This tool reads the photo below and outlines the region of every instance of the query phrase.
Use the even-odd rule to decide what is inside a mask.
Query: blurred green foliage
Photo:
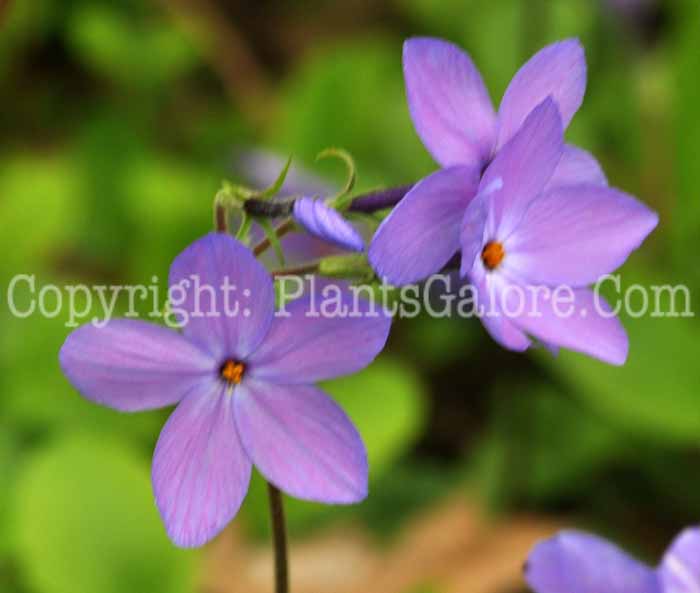
[[[211,2],[249,53],[261,84],[249,85],[241,64],[251,59],[220,51],[226,30],[206,14],[179,13],[178,4],[130,0],[11,1],[0,19],[0,280],[4,286],[18,273],[36,274],[37,283],[147,284],[154,275],[163,284],[172,256],[211,227],[211,201],[223,177],[231,177],[234,152],[265,145],[333,179],[342,181],[343,169],[332,162],[313,163],[319,149],[342,145],[358,160],[359,188],[410,182],[435,168],[411,127],[402,88],[401,41],[410,34],[443,36],[465,47],[476,61],[496,103],[516,69],[539,46],[564,37],[578,35],[588,50],[590,91],[567,137],[598,154],[612,183],[637,195],[661,213],[661,227],[623,269],[624,284],[685,282],[700,291],[700,269],[695,261],[700,237],[700,13],[696,0],[659,1],[653,19],[625,20],[611,10],[603,0],[394,0],[380,3],[392,18],[355,14],[345,30],[317,20],[321,12],[269,3],[278,27],[272,35],[244,3]],[[660,540],[700,516],[700,329],[696,319],[626,318],[631,358],[624,368],[611,368],[571,353],[518,356],[500,351],[475,321],[420,318],[396,324],[388,352],[371,369],[325,386],[353,417],[366,441],[371,462],[371,498],[356,508],[336,509],[289,500],[289,521],[295,538],[337,520],[354,520],[390,539],[411,514],[456,488],[476,493],[494,513],[520,509],[565,511],[605,530],[625,532],[629,540],[642,520]],[[21,320],[0,307],[0,591],[26,593],[191,591],[197,578],[200,554],[174,550],[166,539],[149,490],[150,454],[167,412],[122,415],[81,400],[58,371],[57,352],[68,331],[65,312],[49,320],[36,315]],[[240,520],[249,533],[262,538],[268,532],[263,483],[255,477]]]

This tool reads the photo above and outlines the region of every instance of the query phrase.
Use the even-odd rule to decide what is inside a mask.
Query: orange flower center
[[[484,247],[481,255],[483,263],[488,270],[493,270],[498,267],[505,257],[505,251],[503,246],[501,243],[494,241],[490,241]]]
[[[230,384],[239,384],[241,381],[245,371],[245,364],[229,358],[221,367],[220,372],[221,377]]]

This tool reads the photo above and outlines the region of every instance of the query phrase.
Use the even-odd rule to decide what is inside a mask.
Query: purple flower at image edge
[[[307,197],[302,197],[295,200],[293,208],[293,214],[295,221],[308,231],[312,235],[347,250],[361,252],[364,248],[364,241],[362,237],[339,212],[327,205],[322,199]]]
[[[461,232],[462,272],[474,286],[479,307],[486,311],[480,318],[492,337],[504,347],[518,351],[528,349],[531,335],[552,348],[563,347],[584,353],[612,364],[623,364],[627,358],[628,342],[625,330],[602,297],[597,297],[589,286],[619,267],[657,225],[658,215],[634,198],[618,190],[595,183],[560,184],[556,181],[558,165],[565,150],[561,118],[553,100],[549,97],[529,115],[518,132],[498,153],[483,175],[476,197],[466,209]]]
[[[342,410],[313,383],[361,370],[378,355],[386,341],[392,320],[385,314],[368,315],[371,304],[359,300],[361,316],[309,316],[310,296],[286,304],[286,316],[274,315],[274,293],[271,278],[249,250],[228,235],[212,233],[190,245],[172,262],[169,284],[181,286],[197,277],[203,291],[187,291],[179,310],[189,317],[181,332],[138,320],[109,320],[103,328],[86,324],[69,335],[60,352],[60,364],[65,375],[85,398],[120,411],[133,412],[178,404],[162,431],[153,455],[152,479],[156,503],[171,539],[182,548],[203,545],[223,529],[236,514],[247,492],[253,463],[267,480],[293,497],[332,504],[350,504],[366,498],[368,469],[365,448],[357,431]],[[343,306],[354,306],[351,295],[343,293]],[[232,300],[230,286],[238,287]]]
[[[404,43],[403,64],[408,104],[414,126],[425,147],[443,169],[417,183],[382,223],[370,245],[369,258],[378,275],[397,286],[421,280],[440,270],[460,248],[460,233],[465,210],[476,193],[482,172],[519,129],[531,111],[551,95],[559,108],[565,128],[582,103],[586,85],[586,63],[583,48],[577,40],[566,40],[546,47],[536,54],[517,72],[507,89],[496,114],[480,74],[468,55],[458,47],[443,40],[428,38],[411,38]],[[584,182],[606,184],[606,179],[596,160],[584,150],[566,145],[552,183],[565,184]]]
[[[700,590],[700,528],[694,527],[685,530],[677,537],[667,550],[658,566],[653,568],[638,561],[604,539],[579,531],[564,531],[549,539],[537,544],[528,557],[524,571],[527,582],[535,593],[696,593]]]

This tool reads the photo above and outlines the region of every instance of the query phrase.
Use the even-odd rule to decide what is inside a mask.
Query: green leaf
[[[30,588],[43,593],[149,593],[158,590],[184,593],[193,589],[194,555],[175,548],[168,540],[154,503],[149,477],[148,458],[134,455],[130,450],[97,436],[67,438],[39,451],[26,466],[18,484],[14,504],[17,520],[17,535],[20,564]]]
[[[156,89],[173,81],[191,69],[197,62],[198,57],[191,40],[187,39],[180,30],[174,28],[165,21],[153,20],[131,16],[110,6],[97,3],[85,3],[72,13],[68,29],[68,45],[84,63],[99,74],[123,84],[140,86],[147,89]]]
[[[697,114],[700,103],[700,85],[697,80],[700,70],[700,40],[697,29],[697,23],[700,16],[700,5],[692,0],[685,0],[676,4],[683,7],[679,12],[679,29],[674,64],[675,75],[673,79],[676,85],[675,103],[673,111],[675,118],[675,135],[677,150],[674,160],[677,182],[676,208],[683,215],[676,215],[670,220],[672,237],[669,242],[672,256],[678,272],[683,274],[695,287],[700,287],[700,270],[697,265],[697,241],[700,234],[700,201],[697,196],[700,183],[700,119]]]

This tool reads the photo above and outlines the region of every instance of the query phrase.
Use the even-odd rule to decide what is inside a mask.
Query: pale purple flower
[[[658,215],[629,195],[600,184],[584,183],[561,185],[552,181],[562,170],[557,168],[565,150],[561,118],[554,102],[549,97],[529,115],[518,132],[498,153],[483,175],[477,195],[467,209],[462,228],[462,274],[467,276],[475,288],[479,307],[487,312],[480,319],[495,340],[509,349],[521,351],[531,346],[528,334],[553,347],[564,347],[582,352],[612,364],[622,364],[627,359],[628,341],[624,329],[605,301],[587,287],[621,265],[658,223]],[[463,168],[452,168],[445,172],[459,171]]]
[[[156,502],[170,537],[180,547],[200,546],[217,534],[235,516],[247,491],[253,463],[265,478],[290,495],[307,500],[341,504],[357,502],[366,496],[368,467],[365,450],[358,433],[341,409],[313,383],[363,369],[383,349],[391,322],[385,314],[367,315],[370,304],[344,293],[342,305],[356,307],[357,316],[313,316],[309,298],[303,298],[286,305],[287,316],[274,316],[274,293],[271,278],[249,250],[225,234],[210,234],[189,246],[174,260],[170,272],[170,287],[198,283],[202,290],[188,290],[177,308],[187,319],[182,334],[164,327],[132,319],[110,320],[103,329],[88,324],[71,333],[60,351],[60,361],[64,374],[86,398],[114,409],[131,412],[178,404],[159,436],[153,459],[152,478]]]
[[[347,250],[361,252],[364,248],[364,241],[361,236],[340,213],[326,204],[324,200],[307,197],[302,197],[295,200],[293,208],[293,216],[297,223],[314,236]]]
[[[700,528],[695,527],[684,530],[673,542],[664,555],[660,564],[653,569],[631,557],[614,545],[599,537],[578,531],[564,531],[552,538],[539,543],[530,554],[525,567],[525,578],[535,593],[700,593]]]
[[[586,64],[583,48],[577,40],[566,40],[544,48],[529,60],[512,79],[496,114],[480,75],[469,56],[455,45],[439,39],[413,38],[404,43],[403,64],[408,103],[414,126],[424,145],[443,169],[418,183],[402,200],[380,226],[370,246],[369,259],[378,274],[393,284],[401,285],[419,281],[440,270],[459,251],[461,226],[465,210],[475,194],[483,171],[518,130],[530,112],[547,97],[553,96],[566,127],[582,103],[586,84]],[[585,181],[605,185],[606,180],[597,162],[588,152],[567,145],[551,183],[566,184]]]

